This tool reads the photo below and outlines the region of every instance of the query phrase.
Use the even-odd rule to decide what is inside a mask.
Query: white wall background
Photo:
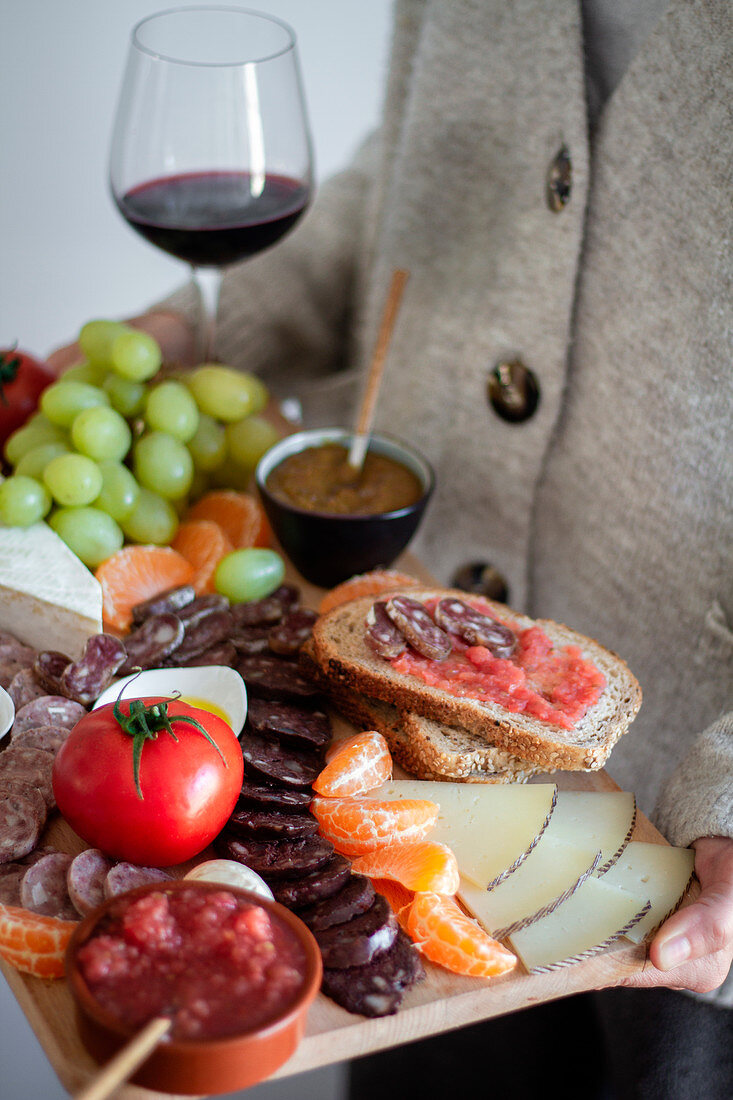
[[[74,336],[83,322],[95,316],[120,317],[132,315],[185,279],[185,267],[144,243],[120,218],[108,193],[106,176],[109,138],[131,27],[141,18],[176,3],[158,0],[0,0],[0,347],[15,343],[41,357]],[[377,121],[388,46],[391,0],[241,0],[241,4],[278,16],[295,27],[315,145],[317,178],[321,180],[346,163],[361,138]],[[66,1095],[4,980],[0,978],[0,1094],[4,1100],[59,1100]],[[342,1092],[342,1066],[250,1089],[246,1100],[335,1100]],[[238,0],[219,0],[234,6]]]

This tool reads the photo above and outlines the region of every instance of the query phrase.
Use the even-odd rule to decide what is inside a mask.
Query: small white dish
[[[101,694],[94,705],[94,709],[118,699],[123,699],[179,695],[184,702],[207,709],[207,703],[228,722],[237,737],[241,734],[247,711],[247,696],[244,681],[236,670],[223,666],[198,666],[193,667],[154,669],[144,671],[115,681]]]
[[[8,734],[14,722],[15,714],[15,707],[12,699],[5,689],[0,686],[0,742]]]

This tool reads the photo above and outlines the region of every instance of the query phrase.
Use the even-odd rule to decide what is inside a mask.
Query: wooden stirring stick
[[[348,456],[348,464],[357,474],[362,469],[369,441],[369,436],[388,348],[395,323],[404,288],[409,275],[408,270],[396,269],[393,274],[365,390],[356,424],[354,437]]]
[[[170,1028],[172,1021],[166,1017],[155,1017],[132,1040],[121,1049],[96,1077],[80,1092],[76,1095],[75,1100],[103,1100],[128,1079],[154,1049]]]

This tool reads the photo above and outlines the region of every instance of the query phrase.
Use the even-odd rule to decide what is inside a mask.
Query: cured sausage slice
[[[365,966],[323,970],[322,991],[347,1011],[372,1018],[395,1014],[401,1004],[404,992],[425,977],[424,967],[418,953],[404,932],[400,929],[392,946]]]
[[[450,654],[452,647],[450,636],[436,624],[425,607],[418,601],[407,596],[397,595],[386,601],[385,609],[388,616],[401,632],[409,644],[418,652],[429,659],[442,660]]]
[[[330,928],[314,931],[314,935],[320,947],[324,968],[338,968],[360,966],[369,962],[379,954],[391,947],[397,936],[399,925],[386,899],[380,895],[376,895],[371,907],[364,913],[344,923]]]
[[[386,601],[376,601],[369,610],[366,617],[366,630],[365,637],[368,645],[380,656],[386,659],[394,659],[400,656],[407,646],[406,638],[388,615],[386,609]]]
[[[0,646],[0,684],[7,690],[17,673],[33,665],[37,655],[36,650],[26,646],[8,635],[11,640]]]
[[[238,627],[231,636],[230,640],[238,653],[244,656],[252,656],[268,652],[269,646],[270,626],[249,626],[247,627]]]
[[[517,644],[517,637],[509,627],[488,615],[484,614],[463,601],[453,597],[447,597],[439,601],[435,609],[435,620],[444,629],[457,635],[470,645],[480,645],[488,648],[495,657],[508,659],[513,653]]]
[[[271,887],[276,900],[290,909],[300,910],[301,907],[312,905],[335,894],[345,885],[351,874],[351,862],[340,854],[334,853],[328,862],[316,870],[297,878],[285,878],[273,881]]]
[[[0,755],[0,780],[9,783],[17,790],[27,787],[36,787],[43,797],[47,810],[52,809],[55,805],[52,786],[52,773],[54,758],[52,753],[41,749],[19,745],[15,747],[12,745]]]
[[[184,636],[169,657],[170,664],[181,666],[223,641],[227,640],[233,629],[233,619],[229,609],[210,609],[206,614],[191,620],[184,620]]]
[[[244,780],[238,802],[238,807],[242,804],[273,808],[273,807],[292,808],[300,807],[307,808],[311,803],[313,796],[312,790],[288,788],[279,785],[259,784],[248,780]]]
[[[86,706],[94,702],[111,681],[126,659],[127,654],[122,641],[112,635],[102,633],[89,637],[82,656],[78,661],[68,665],[62,675],[62,694]]]
[[[352,874],[342,888],[334,895],[298,911],[298,915],[312,931],[320,931],[346,922],[370,909],[375,900],[376,894],[370,879],[363,875]]]
[[[181,661],[177,661],[175,667],[196,667],[214,665],[229,667],[235,667],[238,653],[230,641],[221,641],[197,654]],[[165,664],[173,666],[173,661],[169,658]],[[174,652],[170,657],[176,657]]]
[[[72,860],[67,872],[67,887],[72,903],[79,914],[83,917],[103,903],[106,897],[104,887],[106,877],[113,865],[113,861],[109,859],[98,849],[90,848],[81,852]]]
[[[277,699],[283,701],[315,700],[320,694],[319,689],[307,675],[295,664],[273,654],[241,658],[236,666],[245,681],[249,692],[254,696]]]
[[[274,735],[305,745],[321,748],[329,744],[332,738],[332,731],[330,721],[326,713],[318,710],[306,710],[293,705],[272,700],[253,698],[248,703],[247,722],[252,731],[260,735]]]
[[[269,637],[269,645],[272,651],[278,654],[286,656],[296,656],[304,643],[310,638],[314,625],[318,618],[317,612],[304,608],[297,608],[287,613],[280,623],[271,629]]]
[[[147,669],[158,667],[180,645],[184,638],[184,624],[174,613],[167,612],[149,615],[143,623],[125,637],[126,660],[119,670],[120,675],[129,675],[138,668]]]
[[[142,867],[128,862],[120,862],[110,868],[104,880],[104,894],[105,898],[115,897],[137,887],[151,883],[167,881],[171,880],[172,876],[159,868]]]
[[[318,822],[308,812],[298,812],[286,813],[279,809],[271,810],[260,810],[252,808],[244,808],[234,811],[227,823],[227,829],[237,837],[263,839],[294,838],[315,835],[318,829]]]
[[[169,589],[134,606],[132,610],[133,623],[140,624],[151,616],[170,613],[176,613],[194,601],[196,597],[196,593],[194,587],[190,585],[184,585]]]
[[[231,608],[235,623],[238,628],[243,628],[271,626],[280,621],[284,613],[283,603],[273,595],[251,602],[233,604]]]
[[[36,787],[20,785],[6,780],[0,784],[0,865],[18,860],[32,852],[37,845],[46,820],[47,812],[46,803],[40,792]]]
[[[71,660],[67,655],[57,651],[42,651],[37,656],[33,666],[34,673],[38,681],[45,689],[47,693],[64,695],[62,677],[67,667],[71,664]]]
[[[11,681],[7,690],[13,702],[16,713],[29,702],[44,695],[46,691],[38,680],[32,667],[27,667],[18,672]]]
[[[86,707],[63,696],[55,695],[44,695],[22,707],[16,714],[13,730],[14,737],[27,728],[45,725],[62,726],[71,730],[86,713]]]
[[[73,857],[62,852],[54,852],[44,856],[28,868],[21,881],[20,889],[22,906],[38,914],[55,917],[66,920],[78,920],[78,914],[72,903],[67,886],[67,873]]]
[[[248,772],[283,785],[299,787],[310,786],[322,769],[322,761],[313,754],[283,746],[278,743],[245,731],[240,740],[245,766]]]
[[[323,837],[317,836],[290,840],[268,841],[234,837],[224,832],[215,842],[216,850],[223,856],[245,864],[262,876],[275,892],[275,888],[271,880],[315,871],[329,862],[334,852],[333,845]]]
[[[0,863],[0,903],[9,906],[21,907],[20,883],[27,868],[19,863],[11,863]]]
[[[16,747],[23,746],[41,749],[55,756],[61,746],[69,735],[70,730],[64,727],[49,725],[43,725],[26,729],[17,734],[13,732],[11,745]]]
[[[229,605],[227,598],[215,592],[197,597],[175,613],[186,625],[186,630],[214,611],[227,610]]]

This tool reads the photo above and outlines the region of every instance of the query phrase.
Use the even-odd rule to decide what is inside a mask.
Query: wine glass
[[[293,30],[279,19],[248,10],[224,7],[192,7],[160,12],[141,21],[133,29],[113,133],[110,160],[110,185],[116,205],[127,222],[146,240],[191,265],[192,277],[199,289],[202,316],[200,349],[203,360],[214,358],[215,322],[223,268],[273,245],[297,222],[309,202],[312,186],[312,149]]]

